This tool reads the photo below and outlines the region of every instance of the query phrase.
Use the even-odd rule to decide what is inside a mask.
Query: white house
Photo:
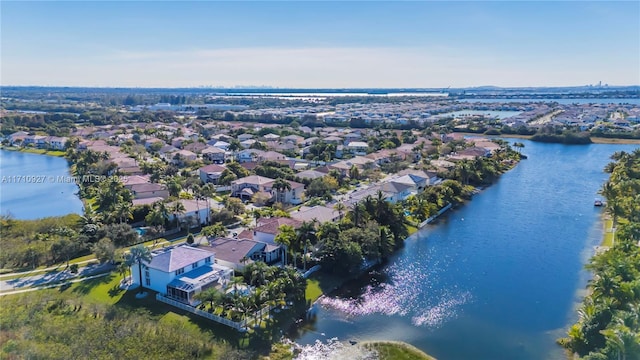
[[[258,157],[259,156],[265,152],[260,150],[254,149],[246,149],[236,153],[236,160],[240,163],[250,162],[257,161]]]
[[[234,270],[215,263],[215,255],[208,251],[188,246],[179,246],[172,248],[163,249],[152,253],[152,262],[145,262],[139,267],[136,263],[131,267],[132,279],[134,284],[140,285],[140,270],[142,270],[142,286],[162,294],[169,298],[193,305],[195,295],[210,287],[226,285],[233,275]]]
[[[348,151],[356,155],[360,155],[363,156],[367,154],[368,146],[369,145],[365,142],[359,141],[350,141],[346,147]]]
[[[177,214],[177,216],[179,221],[184,224],[188,224],[190,228],[208,224],[209,218],[210,206],[206,200],[179,199],[178,201],[184,206],[185,212]],[[168,203],[166,208],[170,211],[168,218],[169,221],[174,221],[176,214],[171,213],[171,210],[176,202]]]
[[[389,181],[391,182],[386,182],[381,185],[381,189],[386,196],[386,200],[392,203],[394,203],[405,200],[411,193],[411,186],[399,182]]]
[[[46,144],[47,142],[49,148],[51,149],[60,150],[65,150],[67,139],[69,138],[65,137],[50,136],[46,138]]]

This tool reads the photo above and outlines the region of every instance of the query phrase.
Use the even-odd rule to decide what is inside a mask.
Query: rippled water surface
[[[598,190],[607,177],[602,171],[614,151],[635,149],[630,145],[604,145],[570,146],[525,142],[524,153],[530,157],[501,178],[499,182],[475,196],[473,200],[407,240],[406,245],[387,265],[320,300],[316,319],[305,327],[297,343],[309,344],[335,337],[344,340],[398,340],[405,341],[441,359],[561,359],[564,355],[555,342],[575,316],[574,307],[588,278],[582,267],[602,237],[601,209],[592,206]]]

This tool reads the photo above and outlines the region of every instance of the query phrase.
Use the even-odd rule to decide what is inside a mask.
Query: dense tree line
[[[604,170],[611,173],[609,180],[602,187],[601,194],[606,197],[605,209],[612,221],[613,245],[608,249],[593,256],[586,267],[593,272],[593,278],[589,284],[589,293],[584,299],[578,311],[579,319],[569,330],[567,338],[562,338],[557,341],[569,351],[584,359],[594,360],[599,359],[636,360],[640,359],[640,148],[631,153],[619,152],[613,155],[614,162],[608,165]]]

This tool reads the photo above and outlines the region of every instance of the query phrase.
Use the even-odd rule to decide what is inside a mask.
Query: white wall
[[[275,235],[261,232],[255,232],[254,236],[254,240],[266,243],[275,244],[274,239],[275,239]]]
[[[143,264],[142,269],[143,274],[142,275],[143,287],[153,290],[162,294],[166,294],[166,285],[170,282],[175,278],[175,272],[171,273],[162,272],[156,269],[150,268],[149,269],[151,283],[150,287],[146,285],[145,274],[145,267]],[[134,284],[139,284],[139,278],[138,265],[134,264],[131,268],[132,272],[132,279]]]

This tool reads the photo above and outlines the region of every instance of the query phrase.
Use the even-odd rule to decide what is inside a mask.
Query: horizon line
[[[578,85],[546,86],[510,86],[484,85],[460,87],[356,87],[289,87],[262,85],[245,85],[223,86],[202,85],[186,86],[168,86],[164,87],[152,86],[103,86],[99,85],[95,86],[81,85],[22,85],[10,84],[6,85],[0,84],[0,88],[5,87],[16,87],[25,88],[29,87],[36,88],[84,88],[107,89],[210,89],[233,90],[331,90],[364,90],[375,89],[398,90],[422,90],[445,91],[461,89],[475,89],[484,88],[507,89],[551,89],[574,88],[590,88],[603,89],[636,87],[640,88],[640,84],[624,85],[613,85],[609,84],[603,85],[588,84]]]

